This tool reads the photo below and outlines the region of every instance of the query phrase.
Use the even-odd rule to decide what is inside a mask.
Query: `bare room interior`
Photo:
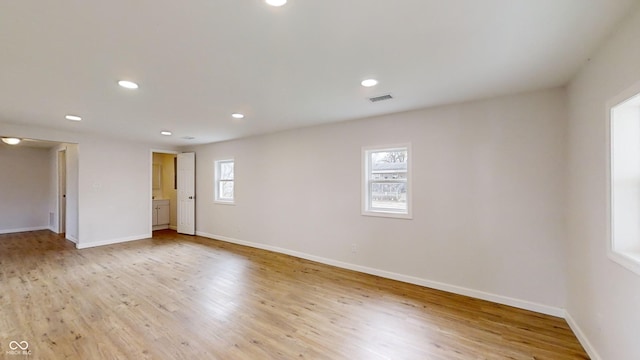
[[[276,0],[151,2],[6,1],[0,5],[0,304],[0,359],[559,359],[640,360],[640,225],[640,2],[633,0],[450,1],[445,2],[402,0],[393,2]]]

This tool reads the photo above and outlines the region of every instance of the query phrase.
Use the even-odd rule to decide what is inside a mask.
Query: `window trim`
[[[413,219],[412,204],[413,189],[412,188],[412,162],[413,154],[411,148],[411,143],[402,143],[400,144],[373,146],[368,146],[362,147],[361,158],[361,215],[367,216],[393,218],[410,220]],[[370,209],[369,188],[369,170],[371,165],[369,154],[373,152],[382,151],[391,151],[393,150],[406,150],[408,159],[407,162],[407,176],[406,180],[407,200],[407,208],[406,212],[400,212]]]
[[[607,255],[609,259],[640,276],[640,251],[627,251],[616,249],[615,240],[615,235],[613,229],[614,220],[613,187],[612,181],[613,169],[612,153],[613,139],[613,112],[616,107],[639,94],[640,94],[640,81],[635,84],[611,99],[606,104],[606,127],[606,190],[606,215]]]
[[[229,159],[214,160],[214,203],[226,205],[235,205],[235,201],[236,197],[235,192],[235,158],[227,158]],[[221,199],[220,196],[219,189],[220,181],[232,181],[234,185],[233,194],[233,199]],[[221,165],[225,163],[233,163],[234,169],[234,177],[232,180],[226,179],[221,179]]]

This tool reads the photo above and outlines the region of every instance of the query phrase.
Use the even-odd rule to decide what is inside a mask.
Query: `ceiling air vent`
[[[387,95],[376,96],[378,97],[372,97],[368,99],[373,103],[381,101],[393,99],[393,97],[389,94],[385,94]]]

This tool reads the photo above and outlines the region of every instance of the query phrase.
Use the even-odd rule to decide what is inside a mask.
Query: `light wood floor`
[[[201,238],[179,235],[171,231],[157,232],[152,239],[90,249],[79,250],[59,236],[47,231],[0,235],[0,358],[18,359],[23,357],[7,353],[11,341],[28,341],[32,359],[399,359],[589,359],[564,320],[552,317],[319,264],[283,255]]]

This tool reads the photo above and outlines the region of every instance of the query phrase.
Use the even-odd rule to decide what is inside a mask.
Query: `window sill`
[[[362,214],[363,216],[380,217],[390,218],[403,219],[409,220],[413,219],[411,214],[397,213],[391,212],[377,211],[363,211]]]
[[[637,274],[640,275],[640,251],[609,251],[609,258],[620,265]]]
[[[235,205],[235,201],[226,201],[218,200],[214,200],[214,204],[227,205]]]

